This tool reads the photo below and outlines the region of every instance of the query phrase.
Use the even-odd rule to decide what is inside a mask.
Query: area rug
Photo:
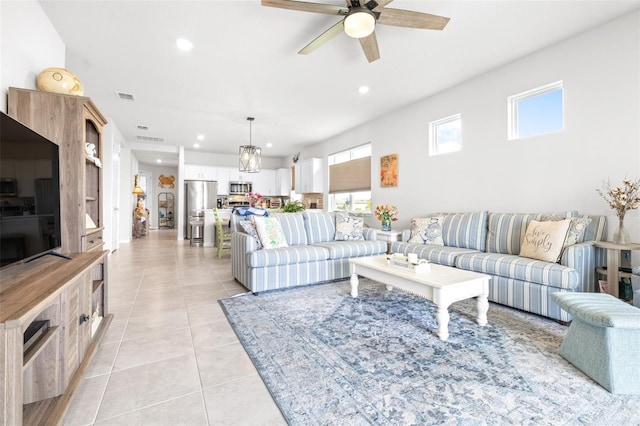
[[[337,282],[225,299],[220,302],[228,319],[287,421],[292,425],[439,424],[472,425],[484,424],[553,425],[640,425],[640,397],[612,395],[564,360],[557,352],[567,328],[547,319],[494,304],[490,305],[487,327],[475,324],[475,301],[457,302],[450,307],[449,340],[443,343],[438,337],[434,303],[396,290],[388,292],[382,284],[361,278],[358,298],[351,298],[349,281]]]

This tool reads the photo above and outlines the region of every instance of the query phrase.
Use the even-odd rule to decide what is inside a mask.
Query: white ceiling
[[[388,6],[450,17],[449,25],[441,32],[378,25],[376,29],[381,59],[368,64],[357,40],[341,34],[307,57],[295,53],[341,18],[335,16],[263,7],[259,0],[229,1],[68,1],[40,0],[43,7],[67,47],[66,67],[82,79],[86,93],[117,126],[142,164],[164,158],[163,164],[177,164],[176,145],[192,151],[198,134],[205,134],[200,151],[233,154],[250,139],[247,116],[254,116],[252,144],[263,147],[263,156],[283,157],[387,113],[525,55],[589,29],[640,7],[640,0],[610,1],[476,1],[395,1]],[[173,43],[178,36],[190,39],[195,47],[189,52],[178,51]],[[158,143],[137,143],[139,136],[165,139]],[[134,94],[135,102],[120,100],[115,92]],[[371,86],[367,95],[357,93],[360,85]],[[343,6],[345,1],[317,0]],[[138,125],[148,126],[148,131],[138,130]]]

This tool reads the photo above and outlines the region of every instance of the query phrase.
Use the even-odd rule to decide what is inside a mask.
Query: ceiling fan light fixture
[[[252,145],[252,123],[254,119],[253,117],[247,117],[247,119],[250,123],[250,132],[249,145],[241,145],[239,148],[239,171],[250,173],[257,173],[261,171],[261,148]]]
[[[353,7],[344,19],[343,24],[345,33],[352,38],[363,38],[369,36],[374,31],[375,27],[376,18],[372,11],[365,7]]]

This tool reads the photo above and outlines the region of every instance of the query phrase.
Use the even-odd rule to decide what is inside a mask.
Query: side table
[[[640,250],[640,243],[621,244],[605,241],[597,241],[594,243],[595,247],[602,248],[607,250],[607,268],[606,272],[608,285],[608,293],[618,298],[619,296],[619,291],[618,287],[619,279],[620,253],[621,250]]]
[[[392,242],[401,240],[402,231],[385,231],[378,229],[376,232],[376,239],[382,241],[387,241],[387,253],[390,253],[391,245]]]

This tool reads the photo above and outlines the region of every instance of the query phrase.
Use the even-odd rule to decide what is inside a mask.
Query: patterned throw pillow
[[[521,245],[520,256],[556,263],[559,260],[571,221],[570,218],[558,221],[549,221],[541,222],[533,220],[529,223]]]
[[[288,247],[288,245],[280,222],[275,218],[260,216],[253,216],[253,218],[260,241],[264,249],[270,249],[284,247]]]
[[[334,238],[336,241],[351,240],[364,240],[363,231],[363,222],[361,218],[356,217],[343,213],[336,213],[336,230]]]
[[[586,230],[592,219],[587,216],[581,217],[569,217],[565,215],[563,216],[559,214],[544,214],[539,216],[541,221],[557,221],[569,218],[571,222],[563,247],[564,248],[584,241],[584,235]]]
[[[444,217],[442,216],[433,216],[435,217],[421,218],[412,218],[410,222],[410,237],[409,242],[424,244],[438,245],[443,246],[444,244],[442,233],[442,224]]]
[[[243,220],[239,222],[239,223],[245,233],[249,234],[251,236],[256,240],[257,244],[257,248],[259,249],[263,248],[259,237],[256,230],[255,223],[250,220]]]
[[[584,241],[584,235],[586,230],[592,219],[588,217],[574,217],[570,219],[571,221],[570,227],[566,238],[564,243],[564,247],[570,246]]]

